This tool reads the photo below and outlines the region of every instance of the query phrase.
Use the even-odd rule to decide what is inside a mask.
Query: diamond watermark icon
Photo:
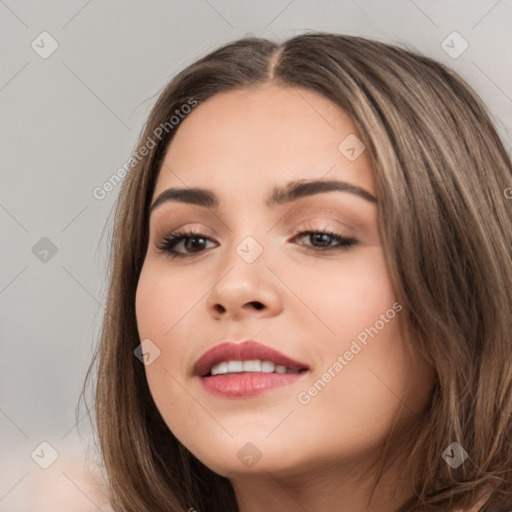
[[[354,161],[365,151],[365,146],[361,140],[354,134],[350,134],[339,144],[338,149],[349,161]]]
[[[252,467],[261,459],[262,455],[261,451],[251,442],[247,442],[237,453],[237,457],[242,463],[248,467]]]
[[[456,442],[453,442],[444,450],[441,456],[451,467],[455,469],[459,467],[468,457],[468,453],[463,449],[461,445]]]
[[[32,253],[43,263],[47,263],[57,252],[57,247],[51,240],[46,237],[42,237],[32,248]]]
[[[39,465],[42,469],[46,469],[52,465],[57,459],[59,455],[57,451],[53,447],[49,442],[43,441],[32,451],[31,456],[35,463]]]
[[[59,45],[52,35],[45,31],[43,31],[32,41],[31,46],[34,51],[43,59],[49,58],[57,49]]]
[[[454,31],[447,36],[441,43],[441,48],[453,59],[457,59],[466,51],[469,46],[468,42],[461,36],[458,32]]]
[[[134,355],[146,366],[148,366],[154,362],[160,355],[160,350],[156,344],[149,339],[144,339],[138,347],[134,351]]]
[[[237,247],[236,250],[237,254],[247,263],[252,263],[262,254],[263,250],[262,246],[251,236],[247,236]]]

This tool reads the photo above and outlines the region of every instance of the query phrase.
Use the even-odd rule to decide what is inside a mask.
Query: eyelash
[[[201,238],[207,240],[211,239],[202,233],[191,230],[189,231],[178,231],[165,236],[162,241],[157,247],[160,251],[167,253],[172,258],[186,258],[200,253],[205,251],[200,251],[190,254],[184,254],[176,251],[175,246],[182,241],[191,238]],[[306,230],[298,233],[294,238],[318,234],[330,236],[336,241],[338,241],[338,245],[324,248],[320,247],[311,247],[313,251],[318,253],[330,251],[345,251],[357,244],[357,240],[353,238],[349,238],[343,237],[339,234],[329,230]]]

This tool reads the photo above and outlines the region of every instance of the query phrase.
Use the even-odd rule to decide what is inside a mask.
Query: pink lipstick
[[[292,384],[302,379],[309,370],[308,365],[293,359],[267,346],[251,340],[247,340],[239,343],[227,341],[219,344],[206,351],[195,363],[193,369],[194,375],[199,376],[204,387],[210,393],[228,398],[236,398],[254,396],[273,389]]]

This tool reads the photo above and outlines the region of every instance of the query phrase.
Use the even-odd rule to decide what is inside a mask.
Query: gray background
[[[128,159],[156,95],[176,72],[217,46],[250,33],[279,40],[312,29],[359,35],[401,44],[439,60],[457,71],[480,95],[488,105],[499,132],[510,154],[512,126],[512,0],[320,1],[286,0],[271,2],[208,0],[154,2],[81,0],[48,2],[0,0],[1,68],[0,82],[2,186],[0,192],[0,214],[3,244],[0,283],[2,356],[0,360],[0,429],[1,435],[0,510],[21,510],[33,484],[51,471],[67,492],[76,494],[76,500],[91,504],[80,480],[63,473],[59,463],[68,454],[83,455],[91,441],[87,418],[83,418],[77,433],[74,414],[85,372],[100,331],[106,289],[105,272],[110,216],[120,187],[98,200],[92,190],[103,185]],[[56,462],[45,471],[30,456],[45,440],[60,454]],[[455,58],[446,52],[442,42],[456,30],[468,44],[467,50]],[[33,40],[45,52],[51,47],[44,30],[58,42],[58,49],[44,60],[31,46]],[[462,40],[448,39],[454,53],[461,50]],[[40,252],[50,246],[56,247],[56,254]],[[48,484],[48,493],[56,491]]]

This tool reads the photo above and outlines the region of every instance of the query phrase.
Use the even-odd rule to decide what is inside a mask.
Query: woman
[[[394,46],[353,36],[309,32],[279,44],[259,38],[242,39],[215,50],[179,73],[163,91],[150,114],[122,188],[115,218],[108,302],[99,349],[96,400],[97,429],[113,508],[120,511],[258,511],[325,510],[369,512],[464,511],[504,512],[512,510],[512,294],[512,166],[482,102],[463,80],[440,64]]]

